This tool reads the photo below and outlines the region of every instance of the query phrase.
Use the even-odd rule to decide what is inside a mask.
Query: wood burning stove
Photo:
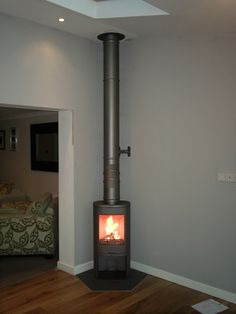
[[[124,278],[128,275],[130,267],[130,203],[125,201],[120,201],[119,204],[113,205],[109,205],[102,201],[94,202],[94,262],[95,276],[103,278]]]
[[[117,33],[105,33],[98,36],[99,40],[103,41],[104,57],[104,200],[94,202],[94,264],[95,276],[99,278],[126,278],[129,273],[130,267],[130,203],[127,201],[120,201],[119,159],[121,154],[126,154],[130,157],[130,146],[125,150],[121,150],[119,146],[119,41],[124,39],[124,35]]]

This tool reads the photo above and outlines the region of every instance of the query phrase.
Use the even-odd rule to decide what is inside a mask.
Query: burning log
[[[112,232],[104,237],[102,240],[118,240],[121,238],[117,237],[117,232],[113,231],[115,232]]]
[[[107,246],[107,244],[114,245],[119,245],[124,244],[125,241],[122,239],[107,239],[107,237],[104,238],[99,241],[101,245],[102,244],[106,244]]]

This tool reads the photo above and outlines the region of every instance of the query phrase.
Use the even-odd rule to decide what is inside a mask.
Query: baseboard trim
[[[131,261],[131,266],[132,268],[143,272],[156,277],[184,286],[207,294],[236,304],[236,294],[231,292],[210,286],[181,276],[170,273],[144,264],[138,263],[140,262]]]
[[[61,270],[71,274],[73,275],[77,274],[75,272],[75,267],[65,263],[61,261],[58,261],[57,264],[57,268]]]
[[[89,261],[89,262],[82,264],[76,266],[74,270],[75,272],[75,274],[79,274],[88,270],[92,269],[93,267],[93,261]]]
[[[90,261],[86,263],[75,266],[72,266],[63,262],[59,261],[57,263],[57,268],[73,275],[76,275],[91,269],[93,268],[93,261]]]

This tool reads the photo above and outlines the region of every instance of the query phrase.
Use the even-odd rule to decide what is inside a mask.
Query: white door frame
[[[74,203],[75,205],[74,196],[74,156],[73,133],[73,112],[68,110],[64,111],[59,111],[59,209],[59,255],[58,268],[73,274],[75,273],[75,212]]]

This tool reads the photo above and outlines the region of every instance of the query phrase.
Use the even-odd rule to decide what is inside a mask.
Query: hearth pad
[[[115,291],[122,290],[131,290],[135,288],[146,276],[146,274],[142,272],[132,269],[131,268],[128,277],[123,279],[106,279],[96,278],[94,274],[94,269],[78,274],[77,277],[87,285],[91,290],[98,291],[104,291],[111,290]]]

